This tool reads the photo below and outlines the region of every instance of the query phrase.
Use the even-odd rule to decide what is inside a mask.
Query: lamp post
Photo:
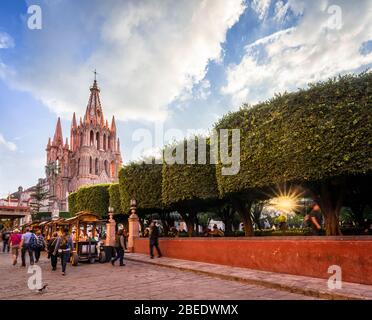
[[[113,207],[109,207],[108,209],[109,219],[108,223],[106,225],[106,246],[111,246],[112,248],[115,244],[115,235],[116,223],[114,219],[113,220],[114,209]]]
[[[128,219],[129,228],[128,245],[128,249],[130,252],[134,252],[135,238],[138,238],[139,234],[139,219],[137,213],[136,215],[137,204],[135,199],[131,199],[130,202],[130,211],[131,213]]]

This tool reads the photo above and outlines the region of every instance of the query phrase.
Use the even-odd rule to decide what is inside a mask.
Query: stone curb
[[[224,274],[216,272],[200,270],[192,267],[188,268],[180,266],[165,264],[158,260],[154,261],[147,261],[126,255],[125,259],[131,261],[154,265],[168,268],[181,270],[183,271],[192,272],[197,274],[210,276],[215,277],[226,280],[235,281],[250,284],[257,285],[269,288],[277,289],[283,291],[305,295],[322,299],[335,300],[369,300],[365,297],[360,295],[348,294],[332,293],[325,290],[289,285],[286,284],[258,279],[247,278],[238,276]]]

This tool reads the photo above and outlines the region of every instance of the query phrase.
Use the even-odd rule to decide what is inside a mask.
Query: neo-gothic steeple
[[[104,118],[101,105],[99,93],[100,93],[100,89],[98,87],[97,82],[98,81],[94,80],[93,85],[90,89],[91,94],[89,98],[85,116],[84,118],[86,123],[92,123],[95,125],[102,125],[104,122]]]
[[[49,139],[46,150],[47,152],[47,163],[48,165],[58,162],[60,167],[59,174],[55,177],[49,173],[47,177],[51,187],[52,194],[58,202],[61,210],[67,210],[67,194],[76,190],[83,185],[88,185],[100,183],[114,183],[118,181],[118,172],[122,164],[122,159],[120,149],[120,142],[117,136],[117,129],[114,116],[110,126],[108,121],[104,118],[100,98],[100,91],[95,78],[93,84],[90,88],[90,94],[84,117],[77,118],[74,112],[71,123],[70,140],[63,140],[61,121],[59,117],[53,139]]]
[[[54,135],[53,141],[53,145],[57,146],[62,145],[63,145],[63,138],[61,124],[60,118],[58,116],[58,119],[55,132]]]

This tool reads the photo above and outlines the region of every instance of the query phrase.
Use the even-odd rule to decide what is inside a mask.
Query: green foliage
[[[93,213],[97,214],[101,217],[107,215],[109,204],[109,190],[110,184],[101,184],[95,185],[82,187],[76,191],[76,202],[73,208],[74,213],[81,211],[89,211]]]
[[[115,184],[111,184],[109,188],[109,201],[110,207],[113,207],[114,209],[114,213],[116,214],[123,213],[122,209],[121,208],[121,203],[119,187],[119,183],[113,183]]]
[[[200,206],[208,201],[210,201],[218,198],[218,192],[215,171],[215,165],[209,164],[209,146],[207,143],[206,150],[207,157],[206,164],[198,164],[197,156],[194,164],[168,164],[164,163],[162,173],[163,180],[162,189],[162,198],[165,205],[173,208],[177,208],[177,206],[190,205]],[[184,144],[185,159],[187,159],[187,153],[191,151],[186,149],[186,140]],[[198,154],[198,145],[196,142],[196,148],[194,151],[196,156]]]
[[[119,186],[122,212],[129,213],[130,207],[130,200],[134,198],[137,202],[137,208],[140,214],[142,212],[161,211],[162,207],[161,193],[162,175],[162,164],[132,163],[125,166],[119,171]]]
[[[227,114],[216,125],[217,129],[241,128],[241,165],[240,172],[236,175],[222,177],[220,169],[216,170],[219,190],[222,196],[254,189],[268,187],[290,181],[317,181],[340,175],[362,175],[372,171],[372,119],[371,115],[372,95],[372,73],[364,73],[357,76],[345,76],[335,79],[310,85],[308,89],[276,96],[270,100],[252,107],[244,106],[237,112]]]
[[[78,212],[77,205],[77,191],[70,193],[68,197],[69,211],[72,215],[74,215]]]

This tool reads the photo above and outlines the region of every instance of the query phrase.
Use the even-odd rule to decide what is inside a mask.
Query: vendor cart
[[[77,214],[77,215],[64,221],[63,224],[68,228],[73,240],[74,246],[71,259],[72,265],[76,266],[80,261],[87,261],[91,263],[98,261],[102,263],[106,261],[106,257],[102,242],[100,240],[97,234],[97,229],[107,224],[107,220],[100,220],[96,214],[84,211]]]

